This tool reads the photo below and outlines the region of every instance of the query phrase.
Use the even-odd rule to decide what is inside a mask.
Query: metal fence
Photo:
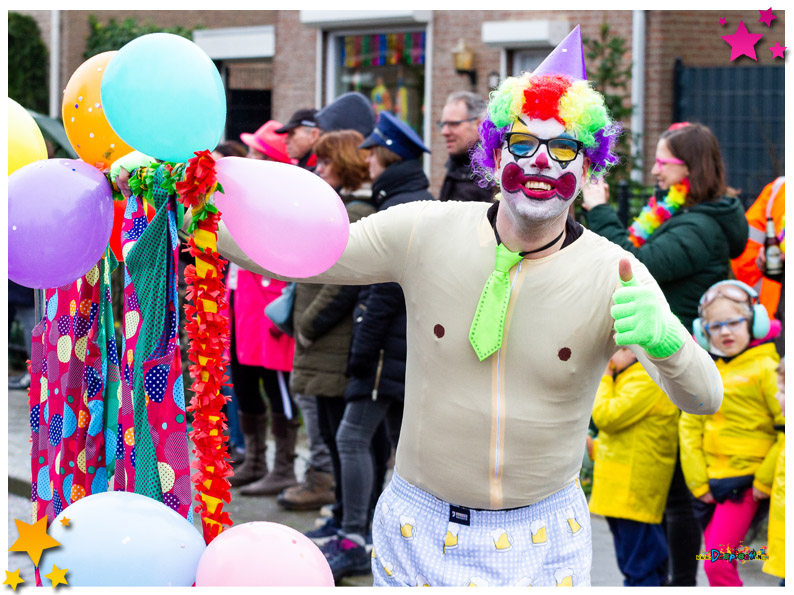
[[[783,66],[758,65],[717,67],[687,67],[678,59],[675,66],[674,121],[697,121],[709,127],[719,140],[726,169],[726,182],[730,186],[741,190],[741,198],[748,207],[767,183],[784,174],[785,150],[784,138],[785,104],[784,87],[785,75]]]

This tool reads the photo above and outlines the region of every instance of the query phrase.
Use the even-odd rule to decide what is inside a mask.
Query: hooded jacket
[[[406,345],[406,310],[403,292],[398,283],[383,283],[362,287],[353,315],[353,336],[349,360],[349,380],[345,393],[345,399],[377,398],[380,394],[403,401],[405,388]],[[379,212],[399,204],[422,200],[434,200],[427,190],[429,183],[419,160],[408,160],[391,164],[372,184],[372,200]]]
[[[715,362],[723,380],[724,396],[720,409],[714,414],[705,416],[682,413],[679,422],[679,430],[682,468],[687,485],[696,498],[714,489],[709,482],[722,481],[729,483],[731,479],[746,476],[754,476],[753,486],[767,494],[771,492],[776,462],[784,435],[774,429],[774,425],[785,424],[776,396],[777,389],[777,367],[779,359],[772,343],[766,343],[749,349],[727,360],[720,358]]]
[[[678,441],[678,424],[679,410],[653,381],[640,363],[636,362],[614,377],[604,375],[597,391],[592,414],[593,420],[600,431],[595,444],[593,489],[589,504],[590,512],[604,516],[627,519],[645,523],[661,523],[675,464]]]
[[[693,320],[698,317],[698,300],[710,286],[719,281],[729,279],[731,270],[730,260],[741,254],[745,247],[748,235],[747,224],[741,204],[736,198],[723,197],[714,201],[702,202],[688,208],[682,208],[656,230],[642,247],[636,248],[630,241],[626,227],[620,222],[614,209],[607,205],[594,206],[586,215],[589,228],[635,255],[648,269],[661,288],[673,312],[691,333]]]

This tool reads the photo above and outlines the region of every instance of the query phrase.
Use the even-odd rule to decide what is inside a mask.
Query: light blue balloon
[[[165,161],[186,162],[197,151],[214,149],[223,134],[226,117],[226,103],[225,92],[218,70],[207,54],[191,41],[176,35],[164,33],[154,33],[139,37],[125,45],[109,63],[102,77],[101,90],[102,108],[111,127],[128,145],[145,154]]]
[[[60,543],[59,547],[45,550],[40,566],[50,568],[54,565],[68,569],[69,586],[98,586],[111,587],[134,586],[190,586],[194,583],[199,560],[205,549],[204,541],[197,529],[184,518],[164,504],[145,496],[129,492],[103,492],[86,496],[68,506],[50,525],[49,535]],[[68,527],[61,526],[60,519],[65,516],[71,520]],[[43,583],[48,587],[51,583],[42,576]]]

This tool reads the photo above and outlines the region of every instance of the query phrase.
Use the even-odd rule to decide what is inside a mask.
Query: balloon
[[[349,221],[343,202],[332,188],[317,176],[298,167],[271,161],[265,161],[234,157],[224,157],[216,163],[217,178],[226,193],[215,192],[215,202],[231,235],[247,256],[264,268],[274,273],[297,278],[314,276],[330,268],[342,254],[348,241]]]
[[[8,177],[8,277],[20,285],[35,288],[50,288],[63,286],[81,277],[99,262],[108,244],[113,221],[112,190],[105,176],[95,168],[79,160],[53,159],[28,164]]]
[[[290,527],[270,522],[253,522],[237,525],[224,531],[209,544],[200,559],[196,576],[196,586],[303,586],[307,587],[324,586],[334,587],[332,572],[322,552],[310,539]]]
[[[207,54],[191,41],[176,35],[164,33],[154,33],[139,37],[125,45],[109,63],[101,82],[101,101],[107,118],[114,131],[128,144],[144,154],[166,161],[185,162],[197,151],[214,149],[225,127],[226,105],[225,92],[217,69]]]
[[[112,229],[109,244],[112,251],[119,262],[124,261],[121,248],[121,232],[128,199],[123,200],[114,200],[113,209],[114,209]],[[148,222],[150,222],[156,213],[155,209],[148,202],[144,201],[144,211]]]
[[[36,161],[47,159],[48,155],[46,145],[42,134],[34,120],[22,106],[12,99],[8,97],[8,171],[9,175],[23,166]]]
[[[115,160],[133,151],[131,147],[122,141],[109,125],[100,98],[100,85],[107,65],[118,52],[108,51],[92,57],[75,70],[65,88],[62,105],[62,114],[65,131],[72,147],[83,161],[100,169],[108,169]]]
[[[67,579],[69,586],[191,586],[195,580],[196,570],[205,546],[202,536],[191,523],[161,502],[136,493],[119,491],[97,493],[78,500],[63,510],[50,525],[48,534],[62,545],[44,551],[40,567],[50,569],[55,565],[61,569],[68,569]],[[63,518],[70,519],[66,527],[61,522]],[[45,585],[49,585],[48,580],[41,578]]]

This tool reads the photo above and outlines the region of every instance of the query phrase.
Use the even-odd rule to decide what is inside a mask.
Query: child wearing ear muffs
[[[696,499],[696,510],[704,527],[705,551],[718,550],[722,552],[739,547],[761,503],[767,504],[772,488],[775,466],[784,435],[774,427],[785,423],[776,397],[778,356],[773,343],[766,341],[751,347],[751,340],[768,338],[769,320],[765,309],[757,303],[757,293],[746,284],[736,281],[723,281],[709,288],[699,302],[699,317],[693,325],[695,337],[714,357],[724,385],[724,397],[720,410],[711,415],[701,416],[682,413],[679,424],[682,469],[688,486]],[[710,557],[703,562],[710,586],[742,586],[737,570],[737,560],[720,559],[713,562]]]

